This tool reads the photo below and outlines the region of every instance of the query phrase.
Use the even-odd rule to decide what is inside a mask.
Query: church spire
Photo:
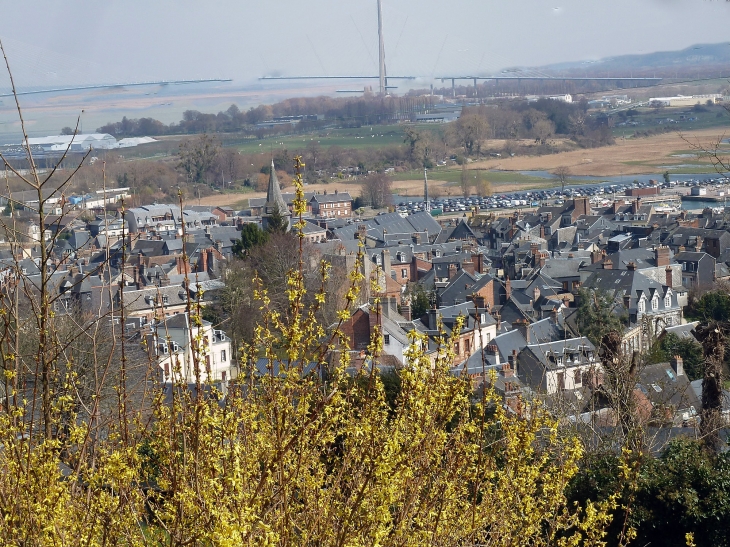
[[[272,215],[277,213],[289,221],[290,213],[287,205],[283,198],[278,179],[276,175],[273,158],[271,162],[269,181],[267,192],[267,196],[262,217],[262,226],[267,229],[268,222]]]

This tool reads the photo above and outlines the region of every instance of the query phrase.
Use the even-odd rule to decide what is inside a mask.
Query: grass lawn
[[[707,112],[695,112],[689,107],[667,107],[656,110],[652,108],[638,108],[639,115],[628,118],[641,124],[635,127],[615,127],[613,131],[614,137],[619,138],[623,136],[630,137],[636,132],[641,132],[665,127],[669,127],[674,131],[682,132],[716,128],[730,128],[730,116],[721,106],[705,107]],[[697,119],[692,121],[680,120],[681,115],[688,117],[696,117]],[[666,124],[667,119],[671,119],[677,122]],[[660,119],[666,121],[662,124],[657,123]]]
[[[332,129],[325,129],[302,135],[281,136],[269,137],[262,139],[251,139],[234,146],[243,153],[251,153],[264,152],[271,149],[285,148],[289,150],[302,150],[312,141],[318,142],[321,147],[326,149],[333,145],[348,149],[355,149],[376,148],[393,145],[404,145],[403,127],[396,125],[387,125],[385,126],[366,126],[358,128]]]

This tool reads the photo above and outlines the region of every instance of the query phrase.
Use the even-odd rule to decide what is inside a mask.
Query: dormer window
[[[667,295],[664,300],[664,304],[665,308],[670,308],[671,306],[671,296],[669,295]]]
[[[657,297],[655,296],[656,297],[652,298],[652,310],[654,311],[658,310],[659,302]]]
[[[638,303],[638,312],[641,313],[645,312],[645,302],[644,300],[640,300]]]

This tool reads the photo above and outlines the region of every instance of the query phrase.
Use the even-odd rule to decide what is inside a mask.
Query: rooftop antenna
[[[382,19],[382,7],[381,0],[377,0],[378,18],[379,55],[379,90],[381,95],[385,95],[387,92],[387,82],[385,62],[385,58],[384,41]]]

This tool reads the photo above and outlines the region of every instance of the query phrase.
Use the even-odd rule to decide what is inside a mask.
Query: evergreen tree
[[[417,284],[414,288],[411,297],[411,310],[413,319],[419,318],[426,314],[430,306],[430,300],[429,296],[422,285]]]
[[[730,294],[720,290],[705,293],[702,297],[692,302],[688,311],[687,315],[703,321],[724,321],[730,318]]]
[[[289,224],[286,216],[277,208],[271,213],[269,218],[268,223],[266,230],[270,233],[278,233],[282,234],[288,232],[289,228]]]
[[[702,378],[703,374],[703,369],[704,357],[701,345],[693,338],[683,339],[672,333],[668,333],[653,347],[648,359],[653,363],[666,362],[670,361],[674,356],[678,356],[682,357],[684,370],[688,377],[691,381]]]
[[[578,294],[579,302],[576,321],[580,334],[587,337],[598,348],[604,336],[611,331],[623,332],[626,320],[625,313],[618,309],[613,299],[606,291],[581,289]]]
[[[241,237],[234,243],[232,251],[238,258],[244,258],[250,249],[256,246],[265,244],[268,239],[268,232],[259,228],[258,224],[250,223],[246,223],[241,232]]]

